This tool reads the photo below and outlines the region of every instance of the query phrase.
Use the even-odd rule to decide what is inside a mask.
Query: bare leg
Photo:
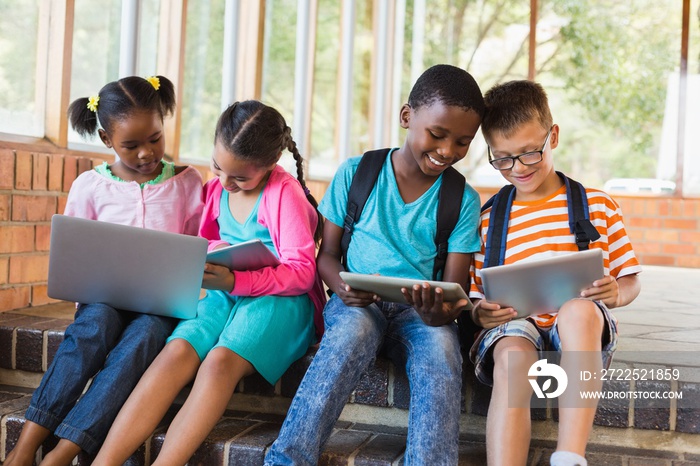
[[[31,421],[26,421],[21,432],[17,443],[13,449],[8,455],[4,463],[5,466],[30,466],[33,464],[37,451],[46,438],[50,435],[50,431],[44,427]]]
[[[93,464],[98,465],[122,465],[143,443],[153,432],[182,388],[193,379],[200,364],[199,356],[189,343],[181,339],[175,339],[166,345],[145,373],[124,405],[111,428],[106,439]]]
[[[493,376],[494,384],[487,417],[486,439],[488,464],[510,466],[525,465],[527,461],[531,432],[530,403],[532,389],[528,381],[528,369],[537,359],[536,349],[528,340],[518,337],[504,337],[496,343],[493,353],[495,366]]]
[[[206,357],[199,370],[192,389],[185,403],[170,425],[162,449],[152,466],[163,465],[167,466],[178,465],[184,465],[192,456],[211,431],[224,412],[237,383],[244,377],[253,373],[254,369],[250,363],[227,348],[216,347]]]
[[[73,460],[81,451],[81,447],[70,441],[65,439],[61,439],[56,447],[46,455],[40,464],[43,466],[69,466]]]
[[[588,300],[576,299],[566,303],[560,310],[557,318],[559,333],[563,346],[561,365],[569,374],[579,374],[583,370],[600,373],[602,366],[602,359],[600,354],[604,317],[596,304]],[[580,391],[598,391],[602,385],[600,380],[580,381],[580,377],[573,377],[576,385],[565,392],[559,404],[559,426],[557,450],[572,452],[584,456],[587,442],[592,428],[597,406],[597,399],[583,401],[575,399],[567,400],[567,396],[578,397]]]

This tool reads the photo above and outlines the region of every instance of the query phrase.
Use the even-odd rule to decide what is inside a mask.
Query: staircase
[[[600,402],[587,454],[589,465],[640,466],[700,466],[700,361],[694,341],[685,341],[677,334],[674,338],[687,352],[692,368],[684,367],[682,380],[675,382],[644,382],[651,388],[681,390],[685,398],[677,400],[654,400],[653,406],[644,400],[604,400]],[[408,414],[409,390],[406,374],[380,357],[365,375],[349,400],[323,453],[320,465],[402,465]],[[0,313],[0,462],[17,442],[31,394],[53,357],[72,318],[74,307],[68,302]],[[189,463],[193,465],[260,465],[266,451],[275,439],[297,386],[314,355],[312,351],[295,363],[274,387],[256,375],[244,379],[231,399],[228,410]],[[465,368],[459,466],[485,465],[484,429],[491,390],[475,381],[472,367],[467,363]],[[528,465],[546,465],[556,443],[558,413],[555,404],[532,411],[533,435]],[[147,465],[159,452],[168,423],[187,394],[185,389],[155,433],[129,460],[128,465]],[[628,333],[620,349],[631,349],[638,343],[651,351],[658,342],[664,348],[675,348],[672,343],[649,337],[643,322],[627,323]],[[682,321],[661,322],[697,336],[694,326],[700,326],[700,316],[693,301],[693,316],[686,315]],[[659,309],[660,303],[650,298],[635,308],[618,313],[621,322],[643,316],[648,307]],[[615,367],[667,367],[669,361],[630,361],[616,359]],[[624,382],[606,382],[611,389],[640,389],[639,382],[634,386],[624,386]],[[43,446],[38,456],[52,449],[57,440],[51,437]],[[75,464],[88,465],[91,459],[82,454]]]

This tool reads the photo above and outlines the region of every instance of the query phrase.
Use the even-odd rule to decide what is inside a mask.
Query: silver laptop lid
[[[208,241],[203,238],[158,231],[54,214],[52,220],[49,270],[47,295],[52,298],[85,303],[104,303],[119,309],[186,319],[195,316],[200,292]]]

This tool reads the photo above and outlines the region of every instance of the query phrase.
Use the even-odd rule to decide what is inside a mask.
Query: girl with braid
[[[302,160],[283,117],[278,111],[257,101],[237,102],[223,112],[216,126],[211,168],[216,177],[204,186],[205,205],[199,234],[210,241],[209,250],[258,238],[279,257],[280,265],[252,271],[231,271],[224,267],[206,263],[203,285],[208,291],[199,304],[197,317],[180,323],[168,340],[164,349],[143,376],[117,417],[94,464],[122,465],[152,433],[182,388],[195,379],[188,398],[170,425],[162,448],[153,465],[184,465],[195,452],[224,412],[236,386],[242,378],[257,371],[273,385],[293,362],[305,354],[309,346],[316,342],[322,331],[322,311],[325,301],[323,289],[315,267],[315,248],[321,232],[321,219],[303,179]],[[276,164],[285,148],[292,153],[297,163],[297,180]]]

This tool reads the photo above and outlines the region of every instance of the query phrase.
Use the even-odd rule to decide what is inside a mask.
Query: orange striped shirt
[[[514,201],[511,209],[507,235],[507,240],[504,264],[511,264],[522,261],[541,259],[578,251],[574,236],[569,230],[566,188],[563,186],[549,197],[535,201],[522,202]],[[625,230],[619,205],[607,194],[602,191],[586,188],[591,222],[602,237],[591,243],[590,248],[600,248],[603,252],[605,276],[610,275],[616,278],[641,272],[641,268]],[[481,274],[484,258],[486,236],[489,224],[491,207],[481,213],[480,224],[481,251],[474,254],[474,262],[471,269],[471,278],[470,297],[478,299],[484,298]],[[548,328],[554,323],[554,315],[542,314],[534,318],[538,326]]]

